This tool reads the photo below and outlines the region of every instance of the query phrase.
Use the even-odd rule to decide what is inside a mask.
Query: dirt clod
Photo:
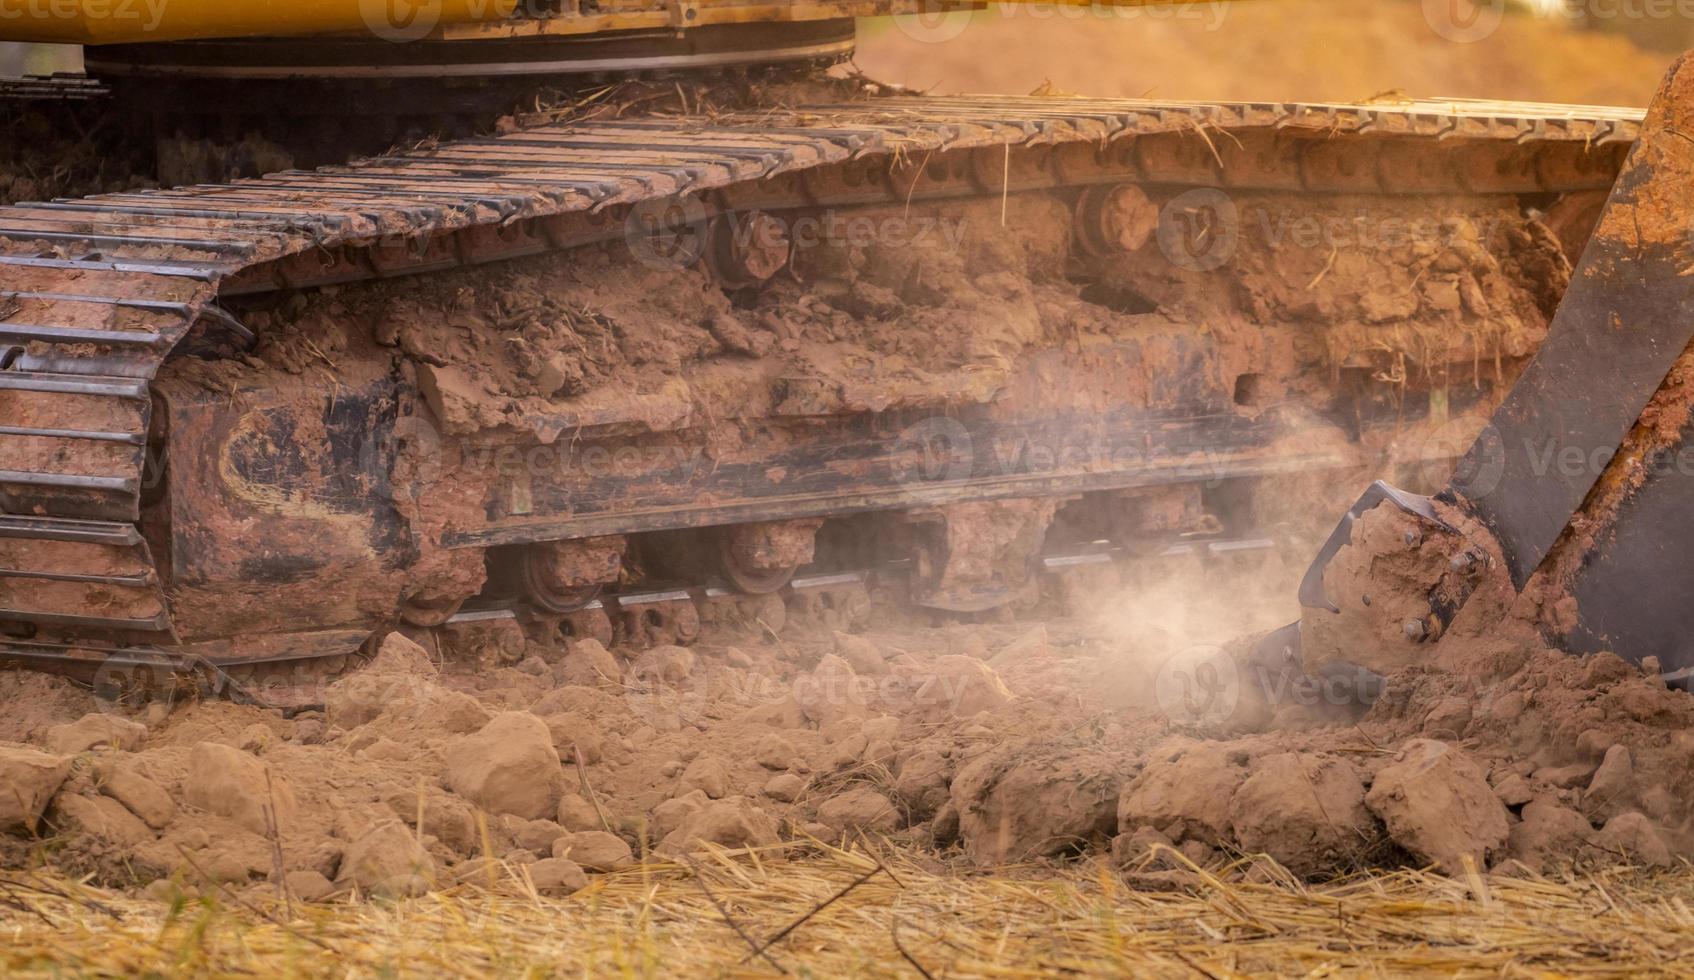
[[[161,786],[141,773],[132,765],[121,763],[108,769],[99,781],[100,790],[120,803],[155,830],[160,830],[170,824],[177,814],[177,808],[169,793]]]
[[[982,661],[966,656],[945,656],[934,661],[933,668],[914,695],[916,705],[933,719],[966,718],[982,712],[1000,709],[1010,703],[1013,696],[997,673]]]
[[[730,848],[771,845],[778,841],[777,829],[773,819],[752,801],[744,797],[732,797],[706,803],[685,816],[675,830],[667,834],[656,849],[660,854],[679,856],[687,854],[703,842]]]
[[[391,897],[421,894],[429,890],[434,874],[434,859],[419,843],[416,835],[397,820],[385,820],[372,827],[349,845],[341,862],[341,882],[358,888],[368,894]]]
[[[69,774],[72,760],[27,748],[0,746],[0,800],[0,832],[22,831],[33,833],[47,805]]]
[[[1227,840],[1231,827],[1231,806],[1235,793],[1248,778],[1247,755],[1237,748],[1203,744],[1183,744],[1154,757],[1142,774],[1124,787],[1117,811],[1120,830],[1130,832],[1149,826],[1174,842],[1192,839],[1214,844]]]
[[[587,886],[588,879],[582,867],[568,858],[552,857],[533,861],[528,864],[526,871],[537,892],[554,897],[571,894]]]
[[[335,890],[335,884],[319,872],[311,870],[298,870],[287,873],[283,878],[288,894],[296,900],[309,903],[318,902],[328,898]]]
[[[860,785],[830,798],[819,807],[817,813],[818,821],[837,833],[862,832],[889,832],[896,829],[901,821],[899,812],[886,796],[867,786]]]
[[[48,751],[63,755],[75,755],[97,749],[110,748],[132,751],[140,749],[147,735],[147,726],[107,713],[88,714],[72,724],[55,726],[48,730],[44,744]]]
[[[447,786],[489,812],[533,819],[556,814],[563,783],[563,774],[551,731],[543,720],[525,712],[507,712],[496,716],[475,735],[462,736],[448,745],[445,753]]]
[[[1508,814],[1487,783],[1478,764],[1463,752],[1444,742],[1417,738],[1403,747],[1395,762],[1379,771],[1365,802],[1384,823],[1391,838],[1415,857],[1434,863],[1451,874],[1464,873],[1467,858],[1475,868],[1487,868],[1489,859],[1506,845],[1509,829]]]
[[[87,835],[101,842],[122,847],[131,847],[153,839],[152,829],[119,802],[109,797],[65,794],[56,799],[56,811],[52,818],[57,829]]]
[[[1287,752],[1262,757],[1253,762],[1248,778],[1237,789],[1230,802],[1230,826],[1240,847],[1250,852],[1267,854],[1295,873],[1308,876],[1363,865],[1376,835],[1375,821],[1365,804],[1365,786],[1356,770],[1344,760]]]
[[[551,853],[554,857],[569,858],[587,870],[601,872],[617,870],[635,863],[633,853],[628,843],[615,835],[602,831],[582,831],[558,837],[552,844]]]
[[[1075,852],[1109,841],[1118,829],[1118,803],[1125,760],[1111,754],[1040,743],[1009,746],[975,760],[961,769],[951,786],[950,802],[959,815],[959,834],[972,861],[989,866]]]
[[[567,654],[558,670],[558,678],[562,684],[613,689],[619,686],[622,671],[617,660],[598,640],[588,638],[570,644]]]
[[[201,742],[193,747],[188,760],[188,770],[184,784],[187,803],[206,812],[226,817],[253,834],[264,835],[271,829],[290,831],[298,815],[298,805],[289,782],[258,758],[231,746],[212,742]]]

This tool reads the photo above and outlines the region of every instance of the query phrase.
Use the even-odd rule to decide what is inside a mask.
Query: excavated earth
[[[1539,647],[1531,635],[1504,638],[1391,674],[1374,704],[1360,705],[1346,687],[1264,677],[1211,641],[1274,618],[1285,567],[1183,568],[1073,582],[1055,591],[1043,617],[974,624],[943,623],[908,614],[881,592],[833,610],[793,601],[784,627],[717,616],[696,646],[635,650],[525,636],[516,623],[451,627],[448,638],[386,636],[366,663],[322,688],[323,708],[294,714],[214,700],[110,703],[64,681],[25,673],[1,675],[0,858],[7,867],[46,865],[163,897],[204,890],[273,892],[280,880],[299,898],[411,894],[468,881],[568,894],[594,875],[644,860],[681,861],[705,845],[737,847],[871,835],[957,868],[1037,861],[1101,860],[1144,887],[1180,887],[1202,869],[1260,853],[1309,878],[1402,864],[1512,874],[1599,863],[1667,864],[1694,852],[1694,700],[1609,654],[1577,659]]]

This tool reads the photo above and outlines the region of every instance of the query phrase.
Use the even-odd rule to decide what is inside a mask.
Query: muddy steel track
[[[1637,131],[1639,114],[1619,110],[1460,101],[1355,106],[1251,103],[1200,104],[1031,98],[898,98],[718,116],[562,124],[376,158],[317,171],[287,172],[231,183],[0,208],[0,618],[37,665],[56,656],[86,658],[86,646],[168,651],[185,640],[173,620],[169,582],[144,531],[144,488],[154,407],[151,384],[172,352],[191,338],[243,348],[254,335],[219,304],[222,298],[413,275],[546,253],[624,237],[635,210],[668,199],[685,200],[691,221],[729,213],[979,197],[1074,185],[1142,184],[1400,195],[1459,193],[1554,196],[1607,189]],[[579,534],[618,533],[604,518]]]

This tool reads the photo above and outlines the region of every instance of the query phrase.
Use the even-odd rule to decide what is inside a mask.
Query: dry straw
[[[804,853],[706,854],[686,865],[653,865],[605,876],[568,899],[543,899],[516,887],[491,892],[462,886],[410,901],[285,906],[267,888],[168,904],[111,893],[61,878],[25,873],[0,874],[0,975],[433,976],[713,975],[1004,977],[1035,975],[1226,977],[1262,975],[1618,976],[1693,975],[1694,914],[1685,902],[1694,889],[1694,869],[1652,874],[1626,869],[1565,876],[1454,879],[1407,870],[1305,886],[1273,867],[1243,863],[1223,872],[1121,877],[1100,861],[979,874],[910,857],[869,858],[868,851],[813,848]]]

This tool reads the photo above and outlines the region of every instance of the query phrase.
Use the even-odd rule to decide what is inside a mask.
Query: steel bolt
[[[1406,637],[1413,641],[1421,641],[1427,634],[1427,629],[1425,624],[1422,620],[1412,619],[1406,621],[1403,625],[1403,631]]]

